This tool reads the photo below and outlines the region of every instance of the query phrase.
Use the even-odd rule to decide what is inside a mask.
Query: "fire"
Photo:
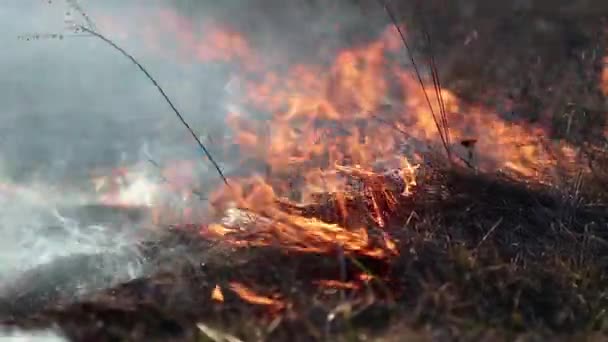
[[[239,113],[232,113],[228,122],[234,129],[243,152],[269,164],[273,171],[279,172],[293,170],[303,166],[309,169],[318,168],[329,169],[335,164],[353,164],[367,167],[380,158],[385,158],[397,142],[389,127],[385,127],[369,122],[372,112],[381,106],[388,89],[388,82],[380,76],[386,71],[382,56],[386,44],[382,41],[369,46],[342,52],[328,71],[318,67],[297,65],[282,78],[274,72],[265,73],[261,82],[248,82],[245,104],[271,115],[269,122],[256,125]],[[378,133],[371,142],[370,133]],[[369,133],[365,131],[369,125],[373,126]],[[252,142],[256,145],[244,145]],[[325,78],[318,77],[325,74]]]
[[[600,88],[605,96],[608,96],[608,56],[607,56],[603,58],[603,66],[601,75],[601,79]]]
[[[240,296],[244,300],[252,304],[267,306],[273,309],[277,310],[281,310],[285,308],[285,303],[279,299],[264,296],[257,293],[243,284],[236,282],[230,282],[230,289]]]
[[[450,149],[456,162],[483,171],[502,171],[538,181],[549,175],[556,164],[553,147],[545,143],[543,127],[503,119],[499,113],[482,106],[466,104],[445,88],[438,94],[430,87],[424,91],[408,66],[403,65],[399,40],[393,28],[387,29],[377,40],[341,51],[328,65],[294,65],[284,70],[265,69],[258,54],[241,33],[217,28],[205,29],[205,34],[198,34],[194,25],[170,12],[162,12],[170,32],[175,32],[182,54],[203,63],[218,62],[235,64],[242,74],[244,96],[232,98],[235,110],[226,116],[226,124],[231,130],[242,157],[241,164],[251,174],[230,179],[231,187],[221,186],[209,196],[213,223],[201,226],[201,235],[237,247],[275,246],[289,252],[327,254],[342,252],[347,255],[388,260],[399,253],[396,241],[392,236],[390,221],[416,192],[420,168],[429,154],[441,154],[440,138],[426,96],[435,106],[440,98],[444,101],[449,123]],[[191,164],[185,163],[170,165],[162,174],[169,179],[187,179],[173,184],[168,190],[183,194],[192,183]],[[239,283],[231,283],[229,288],[250,303],[282,308],[286,305],[278,299],[261,296]],[[327,280],[319,284],[337,288],[357,288],[357,284]],[[216,286],[211,297],[217,301],[224,301],[222,290]],[[603,90],[608,94],[608,66],[603,73]],[[170,214],[161,206],[157,206],[157,219]],[[569,146],[561,146],[557,150],[573,157]]]
[[[232,99],[238,111],[228,113],[226,122],[232,131],[243,158],[243,167],[253,168],[251,176],[231,180],[232,188],[219,188],[211,197],[212,212],[220,220],[203,228],[203,234],[241,246],[279,245],[287,249],[304,252],[327,253],[338,247],[349,253],[380,257],[397,253],[395,244],[385,230],[370,237],[369,225],[387,229],[387,221],[403,200],[415,193],[418,168],[430,150],[440,151],[439,136],[426,97],[435,105],[439,96],[430,88],[424,92],[407,66],[403,66],[399,39],[393,27],[388,28],[374,41],[343,50],[327,65],[297,65],[280,72],[257,62],[263,60],[242,35],[232,30],[209,26],[199,32],[200,27],[170,11],[164,10],[159,13],[166,24],[165,30],[175,35],[182,54],[203,63],[220,62],[241,66],[244,96]],[[443,89],[441,95],[448,115],[453,154],[469,166],[488,171],[501,170],[537,180],[548,173],[554,165],[549,148],[544,142],[541,128],[503,120],[499,114],[480,106],[465,105],[450,91]],[[187,173],[193,166],[184,162],[167,167],[162,174],[167,178],[187,181],[172,182],[169,190],[187,199],[193,175]],[[301,207],[318,202],[326,193],[337,214],[330,218],[303,215]],[[123,188],[120,192],[121,203],[134,201]],[[156,221],[171,213],[156,207]],[[358,201],[364,203],[366,215],[357,214],[361,207],[353,208]],[[263,121],[248,112],[266,113]],[[475,144],[460,143],[474,140]]]
[[[104,176],[95,176],[91,178],[96,192],[100,194],[99,199],[101,203],[112,206],[150,206],[154,205],[155,200],[158,190],[157,185],[143,177],[139,173],[123,168],[113,169],[110,175]]]
[[[357,290],[360,288],[360,284],[352,282],[345,282],[329,279],[327,280],[320,280],[316,282],[318,286],[331,289],[352,290]]]
[[[424,92],[407,66],[403,66],[399,40],[394,28],[388,28],[374,41],[342,50],[329,65],[295,65],[284,71],[269,69],[257,61],[263,60],[242,35],[232,30],[215,27],[200,27],[171,11],[163,10],[159,14],[166,26],[164,30],[174,35],[182,53],[201,62],[228,62],[240,66],[245,92],[243,97],[233,99],[235,107],[243,111],[228,113],[226,122],[232,131],[243,158],[243,167],[254,165],[254,173],[266,172],[265,176],[255,176],[232,180],[234,187],[228,195],[224,189],[217,190],[212,205],[220,217],[229,204],[251,215],[255,214],[267,220],[247,244],[271,244],[271,240],[297,241],[298,249],[318,252],[328,250],[324,245],[340,240],[346,250],[363,251],[370,240],[362,228],[367,222],[345,224],[351,215],[347,203],[352,200],[353,182],[366,189],[374,224],[385,228],[385,213],[395,209],[401,199],[415,193],[417,166],[423,162],[428,150],[440,150],[439,137],[426,97],[435,105],[439,96],[430,88]],[[535,179],[547,174],[554,165],[550,149],[542,138],[542,127],[505,121],[496,112],[480,106],[465,105],[450,91],[443,89],[441,95],[449,118],[452,153],[472,167],[488,171],[500,170]],[[333,193],[341,220],[328,222],[283,211],[277,203],[286,200],[296,203],[312,203],[323,193]],[[192,169],[191,164],[172,165],[162,173],[168,178],[187,178],[193,175],[175,175]],[[234,235],[235,228],[216,223],[210,226],[207,233],[224,238]],[[187,188],[192,182],[171,185],[171,190],[188,198]],[[133,202],[127,191],[122,189],[120,203]],[[266,113],[264,121],[246,112]],[[391,184],[387,173],[397,175],[397,184]],[[475,145],[463,147],[459,142],[475,140]],[[139,184],[132,192],[144,192],[145,185]],[[372,248],[365,253],[379,255],[379,251]],[[385,248],[392,244],[388,238]]]
[[[219,285],[216,285],[212,291],[211,298],[216,301],[219,302],[224,302],[224,296],[222,291]]]
[[[603,65],[600,84],[600,88],[605,96],[608,97],[608,53],[603,59]],[[607,126],[604,130],[604,138],[608,143],[608,128]],[[608,112],[604,114],[608,116]]]
[[[284,309],[286,305],[284,301],[277,297],[270,296],[266,296],[259,294],[250,288],[243,284],[238,282],[230,282],[228,288],[240,297],[240,298],[246,302],[256,305],[266,306],[276,311]],[[217,302],[223,303],[225,300],[224,294],[222,288],[218,285],[216,285],[211,292],[211,299]]]
[[[249,118],[245,113],[233,112],[228,115],[227,122],[236,135],[236,141],[245,155],[268,164],[272,170],[291,171],[304,165],[309,170],[317,167],[322,158],[324,170],[334,164],[352,164],[368,167],[379,163],[405,146],[415,151],[423,151],[430,145],[437,145],[439,137],[424,95],[410,69],[402,65],[402,46],[394,28],[388,27],[376,41],[344,50],[338,54],[329,66],[311,65],[296,65],[283,72],[266,68],[260,53],[253,48],[242,34],[224,27],[196,24],[171,10],[165,9],[154,15],[162,19],[163,27],[149,27],[135,34],[145,35],[151,47],[163,45],[149,37],[171,37],[178,45],[179,56],[202,63],[217,62],[228,62],[243,73],[246,92],[245,98],[234,99],[243,107],[268,114],[270,118],[265,121]],[[464,105],[450,91],[443,89],[442,95],[447,107],[454,150],[459,158],[468,159],[468,153],[456,142],[471,138],[477,139],[474,166],[489,171],[501,170],[536,179],[550,170],[553,166],[547,144],[542,139],[542,127],[507,121],[488,108]],[[433,105],[437,103],[436,95],[429,86],[427,92]],[[419,155],[408,155],[409,162],[414,165],[420,162]],[[114,19],[109,28],[121,27]],[[608,74],[604,70],[603,84],[607,84]]]
[[[402,67],[396,57],[394,38],[388,38],[393,31],[388,29],[378,41],[344,51],[338,55],[331,66],[326,69],[315,66],[297,65],[282,77],[271,71],[265,74],[261,81],[249,82],[247,97],[243,102],[252,108],[271,114],[270,120],[263,122],[251,120],[241,113],[231,113],[227,121],[236,133],[238,142],[244,154],[267,163],[274,172],[291,172],[305,168],[304,175],[312,175],[320,169],[325,170],[332,169],[335,164],[359,165],[365,168],[375,168],[382,164],[388,167],[390,157],[396,155],[405,146],[420,152],[439,142],[439,136],[424,94],[411,71]],[[479,149],[475,166],[486,171],[504,170],[524,176],[537,178],[552,167],[549,151],[543,144],[541,127],[504,121],[497,113],[480,106],[465,106],[450,92],[444,89],[440,95],[446,104],[450,125],[450,134],[454,142],[475,138]],[[420,162],[420,154],[407,155],[409,164],[414,165]],[[462,148],[457,143],[450,147],[462,158],[466,158],[468,153],[458,153]],[[426,91],[432,103],[437,103],[437,95],[430,88]]]
[[[158,224],[182,224],[203,219],[198,210],[201,206],[195,205],[202,202],[200,195],[195,189],[199,188],[194,176],[194,161],[174,160],[160,170],[155,169],[153,174],[140,165],[136,165],[121,167],[114,169],[107,175],[103,175],[104,170],[97,171],[91,178],[93,189],[97,194],[97,200],[102,204],[115,207],[146,207],[150,210],[153,223]]]

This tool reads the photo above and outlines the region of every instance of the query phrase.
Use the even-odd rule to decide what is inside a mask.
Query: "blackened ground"
[[[150,259],[162,251],[178,247],[182,251],[156,260],[156,273],[85,297],[77,302],[47,301],[46,309],[4,314],[6,323],[32,329],[58,325],[75,341],[155,340],[195,341],[202,334],[196,326],[198,322],[249,341],[254,336],[268,340],[363,340],[363,336],[394,340],[396,336],[436,338],[443,340],[509,340],[516,337],[532,339],[571,339],[598,336],[608,332],[608,321],[603,313],[608,309],[606,259],[608,252],[608,206],[596,204],[598,198],[582,197],[576,201],[560,192],[495,176],[474,174],[465,170],[435,170],[413,200],[401,208],[411,221],[389,229],[399,241],[400,257],[385,261],[357,257],[340,259],[339,254],[313,255],[290,253],[273,247],[238,250],[204,240],[186,229],[172,231],[160,242],[145,248]],[[229,282],[244,283],[262,295],[278,293],[291,305],[283,311],[246,303],[230,290]],[[327,290],[316,285],[316,281],[324,279],[353,280],[363,269],[379,278],[360,290]],[[217,284],[223,289],[225,300],[222,304],[211,299],[211,292]]]

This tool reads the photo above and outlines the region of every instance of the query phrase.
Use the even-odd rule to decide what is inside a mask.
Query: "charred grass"
[[[148,259],[154,260],[156,272],[149,276],[89,295],[75,302],[62,299],[44,300],[36,308],[8,306],[1,318],[7,324],[28,328],[59,326],[70,338],[80,341],[140,340],[145,341],[254,341],[259,340],[326,341],[481,340],[491,341],[584,340],[604,340],[608,330],[608,153],[600,138],[584,141],[570,130],[569,117],[561,115],[565,105],[602,116],[601,124],[591,123],[586,116],[582,126],[603,128],[605,117],[605,101],[596,88],[590,91],[591,106],[569,98],[582,88],[564,81],[561,76],[579,80],[587,86],[597,83],[597,70],[586,79],[578,76],[579,67],[597,68],[597,60],[578,60],[581,55],[578,50],[568,55],[576,60],[564,73],[556,61],[555,77],[533,75],[533,80],[512,80],[527,91],[516,91],[524,107],[530,100],[555,116],[554,131],[574,141],[586,151],[588,164],[571,165],[570,169],[590,168],[590,172],[566,173],[557,187],[515,180],[499,174],[480,174],[468,169],[429,167],[413,198],[402,204],[388,230],[397,242],[398,255],[385,260],[346,254],[337,246],[333,253],[315,254],[288,251],[277,246],[236,248],[201,238],[195,226],[169,230],[159,242],[143,247]],[[458,55],[444,54],[456,60],[438,62],[443,65],[455,65],[447,74],[445,85],[465,98],[471,94],[488,98],[502,98],[507,91],[486,86],[506,83],[499,78],[517,74],[512,72],[500,73],[509,63],[482,64],[472,83],[494,92],[489,96],[469,85],[455,84],[467,68],[459,64]],[[496,56],[487,57],[483,39],[494,40],[480,31],[476,49],[460,49],[469,63],[472,50],[485,61],[494,61],[512,52],[497,48]],[[265,299],[247,303],[235,290],[234,283],[243,284]],[[546,93],[544,82],[565,86],[558,95]],[[444,43],[440,32],[432,32],[440,57]],[[326,280],[358,284],[355,288],[344,285],[320,286]],[[178,247],[185,249],[168,257],[159,257],[163,251]],[[544,105],[547,98],[557,98],[561,102],[553,107]],[[211,297],[217,287],[221,289],[223,301]],[[526,26],[515,23],[507,27],[509,33]],[[587,48],[602,50],[591,38]],[[532,75],[515,65],[521,77]],[[533,50],[520,47],[517,51],[525,55]],[[545,18],[543,13],[531,13],[536,17]]]
[[[424,190],[402,208],[409,219],[389,229],[398,240],[400,255],[388,260],[378,260],[339,253],[318,255],[289,252],[277,247],[236,249],[207,241],[188,229],[171,230],[161,242],[146,249],[151,257],[160,250],[188,245],[182,255],[157,259],[157,273],[84,298],[76,303],[49,302],[46,309],[10,317],[9,323],[24,327],[59,326],[74,340],[202,340],[234,337],[244,340],[402,340],[406,338],[418,340],[524,340],[598,338],[608,330],[608,273],[608,210],[605,199],[589,198],[583,193],[577,201],[560,191],[541,186],[521,183],[502,176],[473,174],[469,170],[435,170]],[[247,303],[231,289],[234,282],[242,283],[261,296],[279,301],[285,304]],[[368,280],[356,288],[319,286],[320,280],[336,280],[344,283],[361,278],[363,272]],[[215,301],[211,295],[216,285],[222,289],[223,302]],[[591,189],[600,183],[585,180]]]

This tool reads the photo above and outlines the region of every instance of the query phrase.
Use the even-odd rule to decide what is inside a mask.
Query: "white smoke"
[[[23,331],[15,329],[0,329],[0,341],[5,342],[66,342],[69,340],[58,332],[54,330],[30,331]]]
[[[90,174],[93,169],[110,169],[124,165],[146,164],[152,159],[162,165],[172,159],[201,160],[201,185],[211,190],[220,180],[212,166],[204,161],[199,150],[157,91],[133,64],[102,41],[89,37],[26,41],[16,39],[19,35],[31,33],[63,33],[65,25],[81,19],[73,11],[65,18],[65,6],[38,0],[7,0],[0,10],[0,19],[5,25],[0,34],[5,46],[0,62],[6,68],[0,84],[5,90],[0,118],[0,223],[0,291],[28,272],[64,258],[108,256],[86,271],[111,276],[105,287],[140,275],[144,267],[138,246],[151,236],[140,225],[127,221],[97,224],[66,214],[61,208],[77,208],[93,202]],[[181,61],[146,50],[140,34],[143,27],[158,27],[157,17],[147,17],[153,4],[143,1],[99,1],[83,2],[93,19],[116,19],[118,32],[107,33],[146,66],[164,88],[199,136],[212,132],[228,111],[244,111],[233,99],[241,96],[244,90],[236,72],[229,67],[219,68],[209,65]],[[283,61],[314,50],[320,39],[332,46],[342,44],[342,36],[331,35],[334,19],[330,15],[319,17],[322,8],[285,6],[280,13],[271,13],[244,0],[220,2],[196,1],[199,19],[220,22],[231,20],[242,31],[253,24],[268,23],[251,33],[252,44],[262,51],[282,51],[274,56],[283,65],[289,63]],[[144,173],[135,175],[121,190],[118,202],[105,204],[149,206],[158,198],[158,180]],[[342,26],[367,19],[351,8],[340,16]],[[142,156],[139,146],[149,140],[151,153]],[[172,39],[162,39],[161,44],[171,50]],[[269,16],[281,20],[270,25]],[[106,22],[104,27],[113,28],[113,22]],[[235,76],[225,89],[230,74]],[[220,160],[223,170],[228,162]],[[298,28],[287,29],[297,22]],[[88,284],[87,289],[100,284]],[[139,39],[129,40],[132,34]]]
[[[58,211],[57,206],[78,208],[78,202],[84,203],[84,200],[58,201],[59,194],[54,194],[52,189],[48,188],[24,187],[13,186],[4,184],[5,191],[0,191],[0,229],[3,235],[0,244],[0,285],[26,271],[59,258],[77,254],[119,254],[131,249],[135,259],[137,245],[143,237],[135,235],[142,231],[134,227],[116,227],[98,224],[83,224],[76,219],[65,216]],[[138,276],[137,266],[130,270],[126,270],[128,277]],[[120,270],[105,270],[109,273],[114,273]]]

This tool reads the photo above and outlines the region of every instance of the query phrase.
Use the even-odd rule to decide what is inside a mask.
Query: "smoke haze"
[[[141,232],[139,223],[99,224],[86,219],[65,216],[60,208],[83,206],[91,201],[91,176],[93,172],[109,173],[112,168],[146,162],[151,157],[157,162],[184,159],[199,160],[201,176],[208,183],[218,182],[219,178],[158,92],[131,61],[97,38],[71,34],[67,27],[71,22],[84,23],[78,13],[73,13],[64,1],[6,0],[0,8],[0,38],[4,47],[0,60],[3,69],[0,119],[0,199],[2,206],[0,226],[4,236],[0,246],[0,288],[28,270],[73,255],[115,254],[122,258],[117,262],[105,262],[94,273],[119,274],[114,281],[123,281],[141,274],[137,245],[146,235],[130,233]],[[381,14],[362,16],[361,7],[346,1],[338,1],[328,8],[316,1],[307,1],[298,6],[289,5],[277,6],[277,1],[183,1],[82,1],[81,4],[100,31],[137,58],[159,82],[193,128],[201,136],[212,134],[222,139],[223,121],[228,109],[238,105],[240,69],[236,65],[203,60],[186,46],[196,36],[205,34],[204,29],[217,26],[244,33],[265,66],[280,70],[297,63],[330,61],[339,48],[353,43],[352,39],[369,40],[384,27]],[[46,39],[44,34],[64,34],[63,39]],[[21,39],[41,33],[40,39]],[[214,54],[199,47],[197,52]]]

